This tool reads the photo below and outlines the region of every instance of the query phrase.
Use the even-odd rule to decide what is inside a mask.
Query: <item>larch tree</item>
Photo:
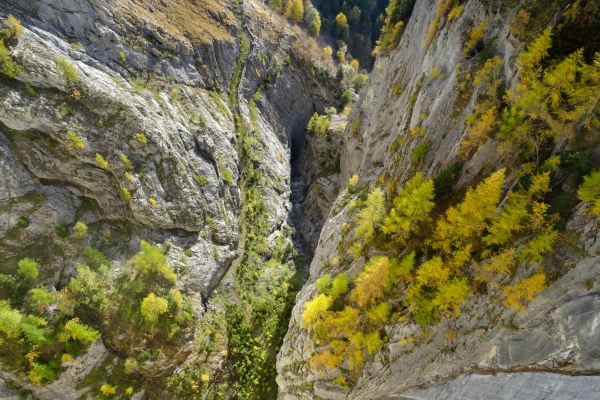
[[[146,298],[144,298],[141,304],[141,313],[151,324],[157,321],[159,316],[163,314],[167,311],[168,307],[168,301],[165,299],[155,295],[154,293],[150,293]]]
[[[528,303],[534,300],[538,294],[544,290],[546,286],[546,278],[544,274],[540,272],[529,278],[518,280],[514,286],[504,286],[503,289],[504,296],[506,297],[505,304],[507,307],[511,307],[519,311],[524,310]]]
[[[385,215],[385,209],[384,194],[381,188],[374,188],[369,194],[365,203],[365,207],[358,214],[356,222],[357,222],[356,232],[357,238],[362,238],[364,242],[368,243],[374,238],[376,230],[381,226]]]
[[[302,21],[304,14],[304,5],[302,0],[292,0],[289,7],[288,14],[287,14],[294,22],[298,23]]]
[[[468,244],[471,239],[479,237],[488,226],[488,220],[492,218],[498,204],[502,190],[502,186],[505,175],[505,169],[501,169],[491,175],[481,183],[474,189],[470,188],[467,192],[463,201],[455,207],[450,207],[447,211],[445,216],[438,220],[434,234],[433,247],[444,251],[445,253],[450,254],[453,248],[457,248]]]
[[[403,243],[409,238],[411,234],[418,231],[418,223],[429,220],[429,214],[435,205],[433,201],[435,197],[433,179],[426,180],[421,173],[417,173],[413,178],[409,180],[405,186],[392,201],[394,206],[389,216],[385,218],[382,230],[387,234],[390,234],[394,240]]]
[[[370,260],[356,280],[356,286],[350,296],[350,300],[357,304],[362,308],[366,308],[373,303],[378,301],[383,297],[384,291],[389,284],[389,280],[390,260],[384,256],[379,256]]]
[[[596,170],[598,171],[594,171],[589,175],[584,177],[584,182],[580,185],[577,193],[579,198],[583,201],[592,203],[589,210],[592,214],[596,216],[600,216],[600,170]]]

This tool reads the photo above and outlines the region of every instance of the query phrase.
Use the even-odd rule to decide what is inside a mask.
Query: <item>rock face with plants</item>
[[[287,334],[277,360],[281,399],[485,398],[491,387],[498,398],[528,398],[531,393],[545,393],[550,398],[576,398],[557,385],[546,385],[555,373],[576,392],[593,397],[600,381],[594,375],[599,373],[595,321],[599,311],[593,300],[598,294],[597,216],[598,169],[600,54],[596,45],[600,24],[596,2],[541,1],[527,2],[391,1],[370,78],[349,114],[340,156],[340,193],[329,211],[310,269],[310,279],[298,295]],[[420,389],[408,389],[442,381],[450,382]],[[495,378],[476,374],[503,372]],[[545,372],[540,375],[520,371]]]
[[[323,2],[284,1],[8,0],[0,3],[0,372],[0,397],[21,396],[42,399],[142,398],[155,399],[434,399],[447,392],[458,399],[481,399],[493,388],[500,398],[527,399],[540,391],[557,400],[599,392],[600,359],[597,340],[600,191],[600,7],[592,0],[483,1],[415,0]]]

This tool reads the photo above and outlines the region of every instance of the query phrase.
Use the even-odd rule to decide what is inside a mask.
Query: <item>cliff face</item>
[[[575,247],[559,249],[546,263],[547,270],[560,269],[559,277],[523,311],[518,313],[504,305],[502,291],[490,287],[472,294],[462,306],[459,317],[444,318],[433,326],[423,326],[405,317],[383,324],[380,330],[384,345],[353,373],[347,362],[318,372],[310,361],[315,354],[332,348],[311,338],[310,331],[301,327],[306,303],[317,296],[316,280],[323,275],[347,272],[351,279],[359,274],[368,260],[376,256],[397,254],[388,248],[367,251],[365,256],[351,258],[345,253],[357,238],[351,228],[357,216],[348,201],[356,195],[343,189],[329,212],[310,269],[310,280],[297,297],[288,332],[278,358],[277,365],[281,399],[319,398],[334,399],[368,399],[389,398],[424,399],[452,393],[467,393],[475,399],[489,396],[488,386],[479,384],[477,375],[459,375],[469,371],[493,373],[528,370],[581,374],[597,374],[600,360],[593,340],[598,312],[594,299],[598,293],[597,219],[583,212],[586,204],[580,204],[567,222],[566,237],[573,234]],[[491,53],[502,60],[501,74],[508,89],[518,84],[517,56],[526,46],[509,29],[521,3],[503,7],[488,2],[468,1],[458,18],[441,22],[429,49],[423,45],[429,27],[435,22],[437,2],[416,1],[411,17],[405,21],[400,41],[388,55],[384,51],[378,56],[368,82],[350,113],[341,152],[340,184],[344,185],[355,174],[372,188],[390,180],[398,188],[419,171],[431,178],[453,163],[460,161],[463,165],[454,182],[454,191],[463,192],[497,169],[508,167],[504,189],[514,188],[520,174],[498,140],[489,138],[470,156],[459,155],[460,142],[467,137],[465,119],[473,113],[481,96],[480,87],[464,94],[465,70],[473,77],[479,64],[477,54],[485,49],[482,40],[475,56],[465,54],[464,45],[470,31],[487,19],[485,42],[493,41]],[[533,391],[542,391],[544,379],[534,374],[514,374],[516,385],[531,386]],[[506,385],[484,379],[497,386],[499,398],[528,398],[527,391],[514,392]],[[568,377],[568,382],[583,391],[590,390],[585,377]],[[406,389],[458,376],[458,380],[428,389]],[[531,274],[531,267],[524,263],[519,265],[512,282]],[[565,396],[560,384],[547,390],[551,399]],[[427,150],[416,160],[415,149],[425,144]],[[553,155],[565,146],[563,141],[555,147]],[[555,8],[555,24],[563,11]]]
[[[262,177],[260,189],[268,211],[265,238],[268,247],[293,222],[290,192],[292,148],[298,153],[304,142],[304,126],[313,113],[335,103],[333,89],[318,80],[298,61],[283,63],[300,37],[277,17],[266,23],[256,18],[268,11],[262,3],[246,2],[237,14],[248,17],[242,29],[228,2],[207,1],[198,6],[194,2],[96,1],[48,2],[7,1],[0,4],[0,16],[14,15],[24,26],[23,35],[10,46],[10,54],[23,71],[15,79],[1,78],[0,91],[0,265],[3,273],[15,273],[17,261],[27,256],[41,263],[38,285],[53,292],[66,286],[84,260],[83,246],[100,249],[110,261],[115,275],[140,247],[142,240],[158,245],[168,254],[169,266],[178,274],[177,287],[193,304],[195,322],[208,310],[221,313],[230,299],[207,301],[209,297],[231,290],[233,281],[220,282],[234,260],[243,256],[246,228],[239,223],[245,209],[242,177],[245,167],[240,139],[247,135],[253,137],[253,164]],[[3,368],[1,378],[33,392],[37,398],[75,399],[100,387],[81,382],[92,372],[107,368],[102,380],[123,360],[114,356],[113,350],[137,353],[146,349],[142,340],[135,349],[124,348],[123,335],[102,338],[111,343],[108,350],[99,340],[78,358],[62,363],[60,377],[46,385],[33,386],[21,372]],[[228,361],[227,342],[220,343],[209,360],[199,361],[194,330],[183,335],[174,355],[145,363],[145,374],[162,378],[197,362],[213,376]],[[86,222],[89,231],[83,241],[57,235],[58,224],[72,233],[75,222]],[[285,40],[267,34],[277,26]],[[319,232],[310,231],[306,236],[309,241]],[[170,391],[155,396],[175,396]]]

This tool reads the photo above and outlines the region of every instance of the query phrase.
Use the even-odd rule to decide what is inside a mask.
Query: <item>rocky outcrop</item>
[[[15,227],[18,217],[29,219],[32,225],[20,233],[32,239],[41,235],[52,235],[54,224],[73,225],[84,198],[93,211],[79,215],[88,225],[100,221],[119,220],[135,226],[139,230],[128,238],[131,248],[137,247],[141,236],[161,242],[174,237],[181,250],[189,247],[196,256],[187,261],[193,266],[189,289],[206,294],[216,283],[235,253],[237,225],[237,153],[232,116],[222,111],[224,101],[205,92],[183,88],[171,94],[142,90],[136,91],[119,74],[102,71],[69,57],[69,44],[54,36],[27,30],[13,51],[24,71],[19,77],[20,82],[0,88],[1,99],[0,120],[3,125],[3,151],[9,156],[4,162],[13,165],[4,176],[7,197],[4,201],[11,205],[3,217],[8,223],[5,228]],[[48,192],[55,218],[36,218],[32,210],[20,213],[19,198],[33,190]],[[56,67],[60,58],[71,64],[80,77],[76,84],[70,86]],[[68,132],[82,140],[84,148],[75,148],[70,141]],[[204,258],[213,254],[215,245],[221,254],[220,262]],[[233,176],[230,185],[223,181],[225,170]],[[193,177],[205,177],[208,181],[201,186]],[[97,162],[98,154],[106,161],[105,167]],[[127,189],[131,198],[127,199],[122,189]],[[60,193],[60,199],[54,200],[54,193]],[[45,208],[45,201],[40,201],[41,210]],[[175,235],[167,230],[180,230]],[[30,85],[35,96],[25,86]],[[14,252],[3,257],[15,256]]]
[[[499,400],[520,399],[561,400],[565,399],[590,400],[598,398],[600,394],[600,378],[596,376],[572,376],[559,374],[523,372],[524,373],[500,373],[493,375],[467,374],[445,384],[433,385],[423,388],[410,389],[400,395],[391,395],[383,399],[410,400],[431,400],[435,399],[458,400],[476,400],[484,398]]]
[[[29,2],[10,0],[0,5],[0,12],[4,14],[12,13],[19,16],[24,24],[39,32],[45,32],[69,42],[65,49],[74,58],[96,69],[107,72],[114,71],[126,77],[146,77],[150,74],[174,79],[177,83],[226,90],[232,72],[238,47],[236,36],[238,29],[231,9],[226,3],[214,1],[204,2],[203,7],[193,6],[182,0],[174,0],[167,2],[156,2],[144,0],[119,1],[111,0],[60,1],[48,0]]]

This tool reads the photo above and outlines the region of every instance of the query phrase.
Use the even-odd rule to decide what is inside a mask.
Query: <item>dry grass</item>
[[[167,40],[179,41],[185,37],[193,44],[207,43],[216,40],[228,40],[233,39],[227,27],[235,22],[235,17],[226,2],[215,0],[171,0],[167,1],[137,0],[134,4],[133,0],[121,0],[117,12],[124,17],[131,23],[139,27],[145,22],[153,25],[159,32],[163,30]],[[216,20],[211,14],[220,16],[220,21]],[[154,9],[152,13],[149,8]]]

